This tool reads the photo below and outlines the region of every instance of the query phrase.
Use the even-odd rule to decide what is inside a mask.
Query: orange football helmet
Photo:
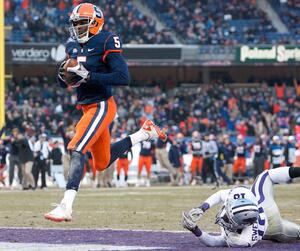
[[[104,17],[102,11],[96,6],[92,4],[88,3],[82,3],[75,7],[72,12],[69,19],[70,25],[69,29],[71,37],[76,40],[80,43],[85,43],[92,37],[97,34],[101,31],[104,24]]]

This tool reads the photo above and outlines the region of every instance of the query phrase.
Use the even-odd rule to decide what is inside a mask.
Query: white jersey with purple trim
[[[221,235],[212,235],[200,230],[201,234],[198,238],[201,242],[207,246],[218,247],[222,247],[226,246],[233,247],[250,247],[254,245],[262,239],[275,240],[273,241],[286,242],[300,240],[300,225],[289,221],[282,218],[278,207],[274,199],[273,185],[276,184],[287,183],[291,178],[289,171],[289,167],[283,167],[265,171],[258,176],[250,189],[243,187],[237,187],[232,189],[222,190],[215,193],[205,200],[201,207],[205,211],[220,203],[224,203],[222,210],[224,210],[227,201],[242,198],[258,203],[259,217],[255,223],[239,231],[233,232],[228,230],[225,224],[219,224],[221,227]],[[221,210],[217,216],[217,220],[222,214]],[[227,218],[221,218],[225,221]]]
[[[274,199],[274,195],[273,188],[274,183],[286,183],[289,179],[288,175],[283,172],[284,168],[278,168],[278,170],[274,169],[267,171],[265,171],[258,176],[253,184],[251,188],[252,193],[254,194],[258,201],[258,206],[262,208],[265,212],[267,219],[268,223],[268,227],[266,235],[272,235],[275,233],[286,232],[282,230],[282,225],[290,225],[288,224],[282,223],[282,219],[280,215],[279,209]],[[287,227],[291,229],[294,227]],[[280,173],[278,174],[275,173]]]
[[[221,232],[226,242],[229,247],[250,247],[254,245],[261,240],[264,235],[266,231],[268,226],[268,222],[263,208],[259,205],[259,218],[257,222],[249,226],[244,228],[240,231],[234,232],[228,230],[228,229],[221,227]],[[240,186],[241,187],[236,187],[230,190],[226,199],[225,204],[227,200],[242,199],[242,198],[257,202],[258,198],[246,187]]]

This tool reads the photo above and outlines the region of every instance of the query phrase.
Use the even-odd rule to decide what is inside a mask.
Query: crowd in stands
[[[274,8],[278,13],[281,19],[287,27],[288,28],[291,35],[296,36],[299,40],[300,36],[300,29],[299,25],[300,19],[300,4],[299,0],[272,0],[269,2],[271,2],[274,7]]]
[[[119,117],[115,124],[112,135],[115,138],[130,134],[138,129],[146,119],[152,119],[167,131],[172,150],[169,156],[171,165],[176,164],[177,170],[182,170],[181,155],[188,152],[187,147],[180,147],[181,143],[189,144],[196,130],[202,137],[198,138],[205,141],[205,137],[209,136],[208,140],[216,141],[218,147],[225,141],[225,137],[230,138],[230,143],[234,142],[237,135],[243,140],[252,137],[252,143],[247,146],[243,145],[248,154],[253,152],[254,141],[261,141],[260,136],[264,135],[265,144],[263,149],[271,149],[270,141],[274,142],[281,138],[278,145],[287,144],[287,135],[299,136],[300,126],[300,86],[295,79],[293,85],[281,83],[270,86],[264,83],[257,87],[233,88],[229,85],[218,83],[211,85],[199,85],[195,87],[179,87],[162,91],[160,87],[128,88],[119,88],[115,90],[115,95],[118,106],[118,113]],[[65,148],[74,132],[74,126],[80,116],[80,111],[76,109],[76,94],[70,90],[61,89],[54,83],[45,78],[26,78],[21,81],[14,80],[7,84],[6,105],[6,124],[2,132],[5,145],[9,145],[15,141],[19,142],[15,148],[30,148],[33,153],[31,160],[25,158],[24,169],[27,162],[35,161],[33,166],[35,175],[38,169],[45,175],[51,148],[54,143],[52,138],[58,137],[62,138]],[[35,159],[40,156],[41,147],[35,146],[45,139],[50,139],[46,147],[50,146],[42,159]],[[173,176],[173,182],[178,182],[179,173],[167,166],[167,168]],[[233,164],[233,157],[238,153],[233,153],[229,163]],[[217,160],[220,152],[211,155]],[[24,144],[24,138],[32,143]],[[270,160],[268,152],[264,160]],[[284,156],[280,160],[280,166],[284,161]],[[36,187],[36,183],[31,183],[30,187]],[[232,149],[240,149],[237,144]],[[205,164],[211,166],[210,160]],[[292,144],[296,145],[295,137]],[[42,188],[47,184],[41,184]],[[2,140],[0,145],[4,145]],[[8,151],[12,151],[11,146]],[[25,189],[29,188],[25,184]],[[284,151],[282,147],[282,155]]]
[[[265,34],[269,32],[274,32],[275,30],[267,16],[264,12],[256,7],[256,0],[250,0],[243,1],[233,0],[229,0],[219,1],[215,0],[211,1],[206,0],[200,1],[177,0],[165,1],[161,0],[155,1],[147,0],[147,4],[155,11],[166,24],[179,34],[181,38],[185,43],[192,44],[219,44],[224,45],[242,43],[257,44],[270,42]]]
[[[181,133],[185,136],[191,136],[192,131],[197,130],[201,133],[228,133],[232,135],[240,134],[244,136],[254,136],[264,134],[273,135],[278,133],[282,135],[291,133],[299,116],[300,96],[300,85],[295,79],[293,83],[281,83],[271,86],[264,83],[257,87],[245,88],[233,88],[229,85],[218,83],[211,85],[198,85],[198,87],[179,87],[162,91],[159,86],[140,88],[136,87],[128,88],[118,88],[114,90],[118,105],[119,125],[119,133],[130,133],[135,131],[146,118],[153,119],[160,126],[167,125],[172,133]],[[49,135],[59,135],[61,130],[73,125],[81,113],[75,109],[76,94],[70,90],[58,89],[56,83],[52,83],[46,78],[25,78],[21,81],[11,81],[8,85],[6,103],[6,127],[9,132],[15,127],[22,128],[23,131],[30,130]]]
[[[299,84],[294,80],[294,86],[287,86],[284,84],[277,84],[272,87],[262,83],[261,87],[234,89],[227,85],[217,84],[209,86],[201,86],[197,88],[178,88],[167,90],[167,92],[163,92],[158,88],[121,90],[117,93],[120,119],[129,131],[134,130],[140,123],[136,120],[144,116],[153,119],[160,125],[167,124],[171,131],[183,133],[184,136],[191,136],[192,131],[198,130],[202,133],[211,132],[215,134],[226,132],[233,134],[241,134],[244,136],[254,136],[264,134],[289,133],[299,115],[299,101],[294,88],[298,90],[299,96]],[[127,102],[123,102],[126,98]]]
[[[150,186],[153,166],[159,164],[160,168],[169,174],[171,185],[178,185],[215,184],[219,186],[220,182],[230,184],[248,183],[249,178],[255,179],[263,170],[271,168],[279,168],[283,166],[299,166],[300,157],[297,153],[298,144],[294,135],[285,135],[281,137],[275,135],[271,138],[264,134],[256,137],[255,141],[247,142],[246,137],[240,134],[234,139],[225,133],[219,134],[206,133],[201,135],[198,131],[193,131],[191,137],[184,137],[182,133],[169,134],[167,142],[159,140],[152,142],[146,141],[141,143],[140,147],[138,164],[135,168],[137,179],[134,185],[139,186],[143,185]],[[61,186],[57,174],[59,173],[62,180],[66,179],[70,164],[70,157],[68,152],[63,149],[59,142],[43,133],[39,135],[36,133],[32,134],[28,131],[21,131],[17,128],[13,128],[11,136],[6,134],[0,142],[0,177],[1,187],[15,189],[14,180],[22,186],[23,190],[36,189],[40,186],[41,189],[47,189],[47,184],[50,180],[52,184]],[[118,187],[127,186],[128,176],[134,152],[130,151],[130,157],[126,152],[103,173],[96,170],[93,165],[91,156],[88,152],[86,155],[84,176],[88,177],[95,187],[106,186],[110,187],[114,185]],[[142,182],[142,171],[145,165],[146,171],[145,178]],[[117,134],[117,125],[112,132],[114,139]],[[114,170],[116,170],[116,180],[112,179]],[[169,127],[164,125],[163,130],[169,132]],[[124,182],[120,177],[121,172],[124,172]],[[189,161],[184,161],[184,157],[190,156]],[[246,161],[251,158],[251,165]],[[2,130],[1,134],[6,132]],[[38,181],[41,176],[41,182]]]
[[[111,0],[95,1],[88,1],[72,0],[74,1],[60,0],[45,1],[39,0],[5,0],[5,24],[12,27],[11,41],[18,42],[59,42],[63,43],[67,41],[69,34],[67,27],[69,14],[75,6],[82,2],[90,2],[101,6],[105,19],[104,31],[106,29],[119,35],[124,43],[151,44],[149,43],[168,44],[173,43],[171,35],[168,30],[157,31],[155,21],[150,17],[146,16],[137,9],[132,3],[132,1]]]
[[[157,31],[155,17],[143,14],[131,1],[111,0],[85,1],[90,2],[99,6],[104,11],[105,23],[104,29],[117,33],[125,43],[146,44],[174,44],[171,31],[178,35],[182,42],[186,44],[196,44],[229,45],[243,43],[253,44],[276,43],[294,43],[299,41],[299,20],[300,14],[298,0],[270,0],[271,5],[278,11],[280,17],[289,29],[289,34],[281,34],[277,32],[264,12],[256,7],[256,0],[247,0],[243,1],[233,0],[216,1],[204,0],[199,1],[177,0],[166,1],[160,0],[155,1],[149,0],[142,1],[160,18],[169,30]],[[65,42],[69,35],[67,27],[68,23],[68,16],[74,6],[82,2],[81,0],[51,0],[46,1],[38,0],[5,0],[5,24],[13,29],[9,40],[16,42]]]

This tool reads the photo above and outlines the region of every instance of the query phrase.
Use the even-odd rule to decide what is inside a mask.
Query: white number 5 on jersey
[[[121,46],[120,42],[119,37],[115,37],[117,36],[113,37],[115,45],[116,48],[120,48]]]

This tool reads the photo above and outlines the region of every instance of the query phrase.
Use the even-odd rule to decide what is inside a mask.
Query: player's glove
[[[188,213],[184,212],[182,212],[182,220],[181,222],[182,226],[190,231],[194,231],[195,230],[197,226],[195,222],[196,221],[193,221]]]
[[[195,222],[199,221],[202,216],[203,216],[204,212],[201,208],[197,207],[198,208],[194,208],[192,209],[187,213],[191,220],[193,220]]]
[[[67,71],[70,72],[72,72],[81,77],[82,79],[79,81],[77,82],[83,83],[89,80],[90,76],[90,72],[87,70],[86,69],[82,64],[78,63],[76,66],[72,67],[67,67]]]
[[[66,78],[65,74],[65,70],[64,67],[67,61],[68,60],[66,60],[62,62],[59,67],[58,73],[58,77],[61,81],[65,82],[65,76]]]

